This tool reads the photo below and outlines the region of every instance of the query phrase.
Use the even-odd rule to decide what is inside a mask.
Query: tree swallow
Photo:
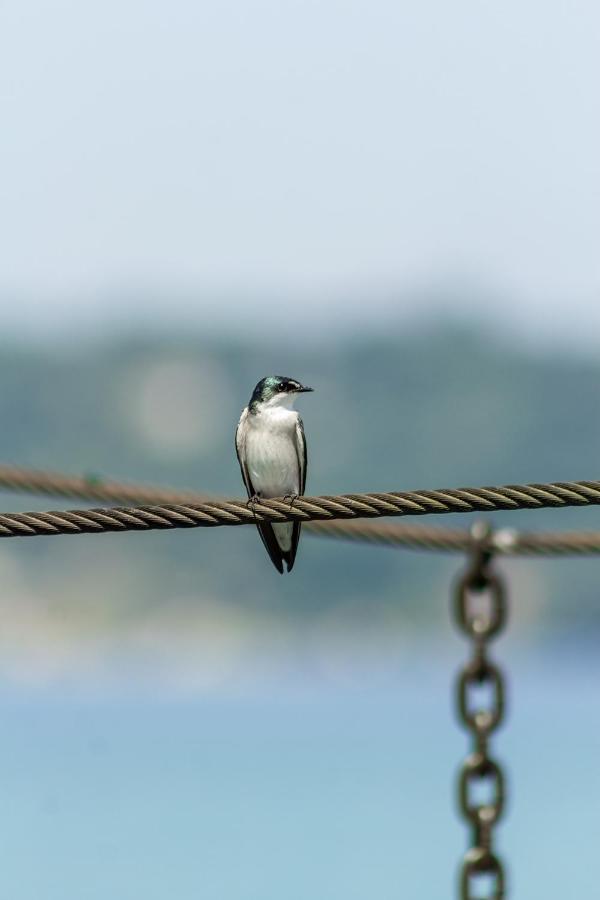
[[[304,494],[306,481],[307,455],[303,424],[298,413],[292,409],[297,394],[314,390],[290,378],[279,376],[267,376],[257,383],[248,405],[241,414],[235,437],[236,450],[244,482],[251,502],[262,498],[293,497]],[[301,527],[299,522],[279,524],[257,524],[259,534],[273,563],[280,573],[284,572],[283,564],[284,560],[290,573],[294,564]]]

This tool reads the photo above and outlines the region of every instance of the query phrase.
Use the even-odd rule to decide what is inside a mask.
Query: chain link
[[[503,722],[505,707],[505,682],[501,670],[488,657],[489,642],[500,633],[506,622],[507,604],[504,583],[492,567],[494,549],[492,531],[486,523],[476,523],[471,530],[473,549],[470,563],[457,584],[454,597],[454,613],[458,627],[471,640],[472,655],[460,672],[457,684],[457,704],[459,718],[472,737],[472,750],[461,767],[458,784],[458,794],[460,811],[471,829],[471,846],[463,858],[460,874],[460,900],[477,900],[474,891],[477,880],[484,876],[490,884],[489,900],[505,900],[505,868],[494,851],[494,827],[501,818],[505,803],[505,779],[502,769],[489,753],[489,738]]]

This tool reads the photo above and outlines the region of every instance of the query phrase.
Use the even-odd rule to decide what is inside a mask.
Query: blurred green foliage
[[[113,339],[70,348],[4,346],[0,353],[0,420],[3,424],[0,457],[4,462],[240,496],[243,492],[232,440],[238,417],[259,377],[272,373],[291,375],[315,387],[315,393],[299,401],[309,445],[308,493],[332,493],[597,478],[600,432],[597,400],[600,365],[588,359],[518,351],[485,333],[444,327],[307,347],[203,338],[199,335]],[[157,609],[184,621],[198,603],[209,601],[225,611],[288,628],[311,622],[333,631],[351,621],[364,630],[385,631],[391,622],[406,628],[441,621],[449,575],[460,566],[456,559],[304,536],[294,574],[281,578],[272,567],[253,528],[183,532],[54,538],[3,542],[1,552],[18,566],[20,581],[59,618],[93,628],[138,621]],[[523,623],[542,617],[552,624],[569,617],[584,629],[600,620],[597,573],[600,561],[505,562],[515,571],[516,603],[523,611]],[[527,528],[600,528],[600,509],[496,514],[493,523]],[[3,495],[3,509],[59,508],[59,500]],[[445,517],[444,524],[467,526],[471,517]]]

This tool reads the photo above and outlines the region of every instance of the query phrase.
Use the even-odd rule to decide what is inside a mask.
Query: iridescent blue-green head
[[[291,378],[282,376],[267,376],[259,381],[254,390],[250,400],[249,407],[253,412],[259,404],[280,405],[291,405],[296,394],[314,391],[312,388],[304,386],[299,382]]]

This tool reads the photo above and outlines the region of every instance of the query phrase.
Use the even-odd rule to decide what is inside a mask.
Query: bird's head
[[[255,388],[250,401],[250,407],[255,409],[258,404],[262,405],[291,407],[298,394],[313,391],[312,388],[304,386],[294,379],[282,376],[268,376],[260,380]]]

